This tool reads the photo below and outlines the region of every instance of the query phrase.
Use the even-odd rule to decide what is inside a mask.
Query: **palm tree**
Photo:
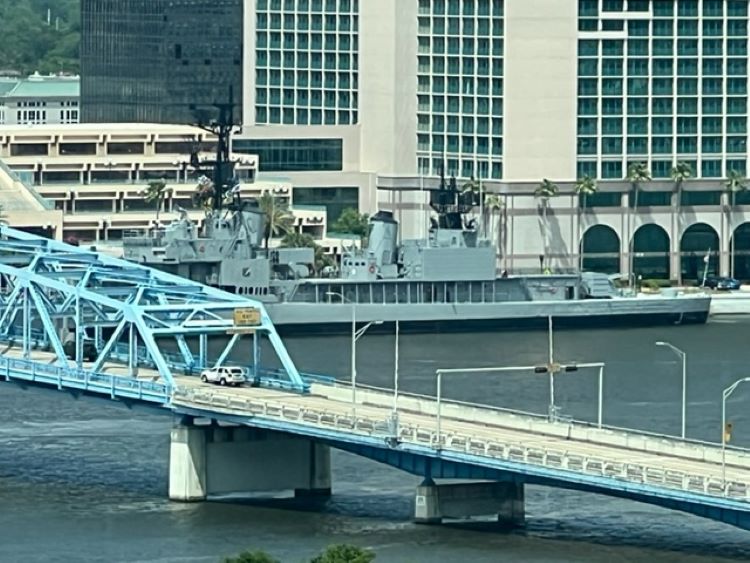
[[[670,176],[674,183],[677,196],[677,205],[672,206],[673,216],[673,225],[675,224],[674,215],[677,212],[677,221],[675,226],[677,233],[672,240],[678,240],[679,234],[681,230],[681,213],[682,191],[684,182],[691,178],[693,173],[692,168],[689,163],[683,162],[678,162],[670,169]],[[678,267],[678,283],[682,285],[682,266]]]
[[[206,213],[210,212],[213,207],[214,189],[214,184],[212,180],[203,174],[198,180],[197,186],[192,198],[195,205],[203,209]]]
[[[626,179],[631,184],[634,197],[632,208],[629,216],[630,220],[629,231],[629,284],[632,289],[635,285],[634,260],[634,237],[633,228],[638,207],[638,199],[640,184],[651,180],[651,175],[646,165],[640,162],[636,162],[629,164]]]
[[[736,203],[736,194],[744,192],[748,190],[747,180],[744,175],[734,170],[730,170],[725,181],[725,188],[731,197],[728,209],[728,222],[730,233],[730,276],[734,276],[735,255],[734,248],[735,243],[734,230],[734,219],[733,214]]]
[[[558,186],[546,178],[538,185],[534,193],[535,197],[539,199],[542,210],[543,230],[543,243],[544,247],[543,262],[547,262],[549,245],[548,222],[547,213],[548,215],[549,200],[557,195],[559,190]]]
[[[584,213],[587,206],[587,199],[589,195],[592,195],[598,192],[598,186],[595,180],[587,175],[576,182],[575,191],[576,193],[582,201],[583,205],[578,207],[578,229],[579,253],[579,271],[583,271],[583,261],[584,255],[583,251],[582,230],[581,224],[582,222],[582,209]]]
[[[314,263],[312,265],[316,273],[318,273],[327,266],[331,266],[335,265],[334,261],[330,255],[325,254],[324,249],[316,243],[311,234],[292,231],[284,235],[281,242],[281,246],[285,248],[312,248],[314,251]]]
[[[259,209],[264,213],[265,217],[264,248],[268,249],[271,236],[282,236],[292,232],[294,228],[294,218],[285,202],[280,201],[269,193],[265,192],[258,200]]]
[[[171,190],[167,188],[167,185],[165,179],[161,179],[157,180],[153,180],[149,181],[145,192],[144,200],[148,203],[156,203],[156,223],[158,229],[160,214],[163,204],[163,202],[166,196]]]
[[[482,223],[482,231],[486,237],[485,209],[483,208],[482,193],[482,186],[481,179],[477,180],[472,175],[471,178],[462,185],[458,203],[461,205],[465,205],[473,207],[480,206],[479,214]]]
[[[500,226],[500,221],[495,221],[495,213],[501,211],[504,205],[504,200],[501,196],[494,194],[489,194],[484,197],[483,213],[487,215],[488,222],[490,223],[490,234],[489,238],[496,246],[496,256],[499,254],[500,248],[499,236],[501,231]],[[485,219],[483,216],[482,221],[485,226]],[[488,221],[491,217],[492,221]]]

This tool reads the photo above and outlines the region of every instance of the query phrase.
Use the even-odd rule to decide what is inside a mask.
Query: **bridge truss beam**
[[[153,366],[167,385],[174,385],[173,369],[195,370],[208,367],[207,337],[227,335],[231,337],[212,365],[221,365],[241,338],[235,329],[233,314],[236,309],[253,308],[260,311],[260,325],[253,327],[253,360],[258,360],[260,336],[268,339],[283,369],[275,374],[288,378],[288,387],[303,390],[306,386],[277,333],[262,303],[123,260],[4,227],[0,231],[0,340],[22,339],[22,354],[25,359],[30,359],[32,343],[37,342],[53,353],[55,366],[81,370],[85,361],[92,361],[90,370],[98,373],[113,358],[126,361],[131,375],[137,375],[138,364]],[[189,343],[199,341],[199,350],[195,354]],[[171,355],[165,351],[170,345],[177,351]],[[258,366],[253,366],[254,373],[258,373]]]

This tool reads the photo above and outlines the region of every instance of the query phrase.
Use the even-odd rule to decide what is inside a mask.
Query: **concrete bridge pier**
[[[331,496],[330,450],[328,446],[290,435],[245,427],[221,427],[214,425],[202,426],[177,422],[171,432],[169,479],[169,500],[185,502],[203,501],[212,496],[226,494],[251,494],[293,491],[296,496]]]
[[[514,527],[523,525],[525,520],[524,487],[523,483],[503,482],[471,482],[452,484],[436,484],[429,479],[417,487],[415,502],[415,522],[427,524],[440,524],[445,518],[454,519],[462,519],[485,516],[496,516],[499,523],[504,526]]]

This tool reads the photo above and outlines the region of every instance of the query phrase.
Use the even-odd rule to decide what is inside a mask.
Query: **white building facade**
[[[21,80],[0,80],[0,125],[74,124],[79,122],[80,86],[80,80],[78,76],[42,76],[37,73]]]
[[[401,222],[403,237],[425,236],[429,208],[426,190],[435,187],[440,169],[463,184],[469,177],[481,178],[484,190],[502,195],[502,205],[485,227],[498,244],[498,266],[513,272],[538,271],[542,264],[558,271],[583,267],[627,272],[632,242],[635,271],[646,277],[695,278],[707,253],[711,272],[750,277],[749,199],[742,189],[730,195],[724,188],[728,175],[747,175],[748,85],[748,2],[735,0],[245,0],[244,129],[234,148],[260,155],[260,172],[286,176],[294,186],[293,200],[328,206],[330,215],[342,206],[357,206],[364,212],[393,208]],[[631,163],[644,163],[655,180],[634,186],[624,180]],[[599,181],[599,193],[584,199],[575,194],[575,182],[586,175]],[[533,194],[544,177],[559,185],[561,195],[545,203]],[[679,185],[670,179],[670,171],[679,161],[691,165],[692,179]]]

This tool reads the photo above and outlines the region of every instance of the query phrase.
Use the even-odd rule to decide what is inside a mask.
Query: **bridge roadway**
[[[512,477],[515,482],[548,485],[607,494],[674,508],[750,528],[750,452],[728,448],[724,475],[721,446],[625,430],[602,428],[570,421],[550,422],[544,417],[443,400],[439,424],[435,398],[400,393],[395,412],[393,392],[358,386],[356,410],[352,404],[350,385],[313,383],[307,395],[260,387],[224,387],[203,383],[195,376],[175,376],[169,399],[159,405],[178,415],[216,420],[301,436],[361,455],[428,478],[495,479]],[[161,383],[158,371],[140,366],[136,379],[128,375],[128,366],[108,361],[100,372],[116,376],[116,381]],[[29,359],[36,364],[53,364],[55,356],[50,352],[35,350]],[[21,349],[9,348],[2,351],[3,360],[22,359]],[[84,362],[84,370],[92,365]]]
[[[588,429],[586,440],[571,433],[572,423],[560,422],[552,423],[530,415],[523,415],[491,408],[444,401],[440,433],[440,449],[481,452],[490,455],[504,451],[513,459],[528,461],[547,459],[545,465],[560,467],[576,459],[593,471],[592,465],[601,464],[601,474],[639,482],[656,480],[656,472],[647,478],[641,470],[649,469],[664,472],[666,485],[670,479],[693,477],[720,487],[722,468],[720,463],[690,457],[690,452],[650,451],[634,447],[626,448],[603,441],[618,433],[611,430]],[[393,395],[384,390],[360,387],[357,394],[366,400],[356,406],[356,428],[354,420],[350,389],[343,385],[313,384],[310,395],[294,395],[281,391],[248,387],[224,388],[202,383],[194,377],[177,377],[178,388],[174,394],[173,405],[178,412],[183,407],[242,417],[285,420],[303,426],[337,427],[365,436],[388,437],[392,434]],[[436,404],[433,398],[402,395],[398,404],[398,442],[438,448]],[[734,495],[741,496],[745,484],[750,485],[750,468],[726,464],[726,480],[733,483]],[[692,490],[706,489],[695,481]],[[532,430],[527,426],[528,422],[536,423]],[[628,432],[632,438],[638,437],[638,433]],[[720,453],[720,447],[713,446],[715,453]]]

